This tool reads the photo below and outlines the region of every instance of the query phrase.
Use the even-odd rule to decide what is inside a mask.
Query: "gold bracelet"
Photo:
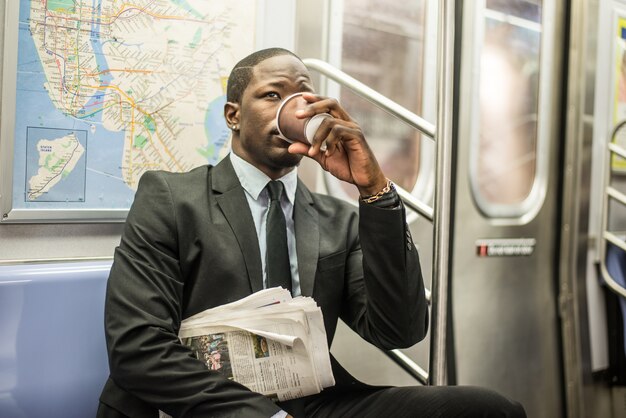
[[[383,197],[385,194],[390,192],[393,188],[393,183],[388,178],[385,186],[382,190],[377,193],[373,195],[362,197],[361,196],[361,201],[368,204],[375,202]]]

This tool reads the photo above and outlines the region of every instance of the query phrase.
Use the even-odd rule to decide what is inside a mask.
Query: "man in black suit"
[[[419,262],[405,219],[405,211],[391,183],[384,176],[359,127],[336,100],[314,95],[309,73],[299,58],[287,50],[274,48],[256,52],[240,61],[229,77],[224,115],[232,133],[232,153],[214,167],[203,166],[186,173],[147,172],[141,179],[111,271],[107,291],[105,324],[111,374],[100,398],[99,417],[157,417],[159,409],[175,417],[224,417],[345,416],[443,416],[492,412],[524,416],[522,408],[492,392],[469,388],[375,388],[357,382],[333,360],[332,364],[337,385],[318,394],[279,405],[210,369],[178,341],[177,333],[182,319],[204,310],[242,298],[271,284],[268,269],[269,244],[265,242],[269,194],[264,185],[273,180],[280,180],[280,205],[286,218],[290,286],[294,295],[312,296],[321,307],[330,347],[339,317],[366,340],[384,349],[412,346],[426,335],[428,314]],[[275,122],[276,111],[283,98],[300,91],[309,104],[297,117],[304,118],[324,112],[333,116],[322,123],[310,146],[302,143],[289,144],[279,137]],[[304,154],[318,162],[325,171],[356,186],[362,198],[358,208],[334,198],[311,192],[297,179],[296,168]]]

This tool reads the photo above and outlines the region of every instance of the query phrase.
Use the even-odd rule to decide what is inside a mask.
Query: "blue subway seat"
[[[626,288],[626,252],[620,248],[612,244],[607,242],[606,266],[609,273],[615,282],[616,281],[622,287]],[[619,297],[619,304],[622,318],[624,321],[624,326],[626,327],[626,299],[622,297]],[[621,347],[624,349],[624,355],[626,355],[626,329],[624,331],[624,340]]]
[[[95,416],[101,389],[108,375],[108,367],[103,325],[103,314],[106,283],[112,262],[85,262],[0,266],[0,417],[22,418],[45,417],[83,418]]]

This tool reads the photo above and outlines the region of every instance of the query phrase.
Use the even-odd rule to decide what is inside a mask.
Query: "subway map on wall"
[[[19,8],[18,52],[14,141],[13,182],[13,209],[126,209],[130,206],[140,176],[147,170],[185,171],[205,163],[216,163],[229,149],[229,133],[223,120],[226,79],[234,63],[254,49],[255,0],[186,0],[21,0]]]

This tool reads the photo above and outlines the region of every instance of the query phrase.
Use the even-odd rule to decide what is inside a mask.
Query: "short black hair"
[[[286,49],[280,48],[269,48],[257,51],[247,56],[238,62],[231,71],[227,84],[227,102],[240,103],[244,91],[248,85],[252,77],[254,67],[258,64],[265,60],[276,56],[285,55],[290,55],[295,57],[300,60],[300,58],[292,52]]]

